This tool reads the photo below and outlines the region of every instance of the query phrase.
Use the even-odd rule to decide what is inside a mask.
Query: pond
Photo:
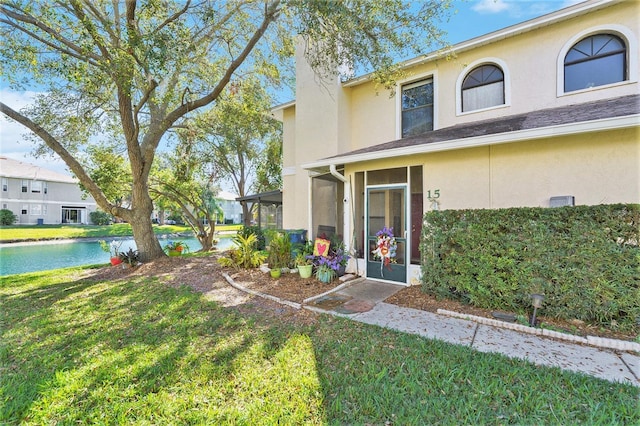
[[[0,247],[0,276],[77,266],[93,264],[109,263],[109,254],[103,251],[96,240],[90,241],[56,241],[24,244],[20,243],[6,244]],[[185,242],[191,251],[198,251],[202,247],[196,238],[180,238],[179,240]],[[221,250],[225,250],[233,244],[230,236],[221,236],[217,246]],[[119,251],[127,252],[130,248],[136,249],[136,245],[133,239],[123,239]],[[163,248],[168,239],[160,241]]]

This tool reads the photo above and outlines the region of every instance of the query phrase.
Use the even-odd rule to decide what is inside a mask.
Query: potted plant
[[[329,283],[335,279],[338,275],[337,272],[339,268],[339,264],[332,258],[328,257],[318,257],[317,262],[318,264],[316,270],[315,277],[320,281],[324,283]]]
[[[267,259],[268,265],[271,271],[271,276],[275,278],[279,278],[282,270],[282,268],[288,267],[291,261],[291,244],[289,236],[286,232],[273,232],[270,239],[268,255]]]
[[[119,249],[122,244],[122,241],[118,241],[114,240],[108,243],[104,240],[100,240],[99,243],[103,251],[109,253],[110,257],[110,261],[113,266],[120,264],[122,261],[119,256]]]
[[[185,242],[177,241],[168,241],[163,250],[171,257],[175,257],[180,256],[184,251],[188,251],[188,247]]]
[[[298,269],[301,278],[310,278],[312,274],[313,270],[313,264],[311,260],[307,258],[307,255],[302,252],[299,252],[295,259],[295,263]]]
[[[298,269],[301,278],[310,278],[313,272],[313,245],[311,241],[308,241],[297,254],[295,259],[295,263]]]
[[[332,281],[337,277],[343,274],[349,257],[344,250],[344,243],[340,240],[339,242],[331,243],[326,256],[321,255],[309,256],[313,261],[314,265],[316,265],[316,270],[315,275],[318,280],[324,283],[328,283]]]
[[[123,268],[127,266],[131,267],[136,266],[139,262],[139,254],[138,250],[134,250],[131,248],[126,252],[120,252],[119,256],[122,263]]]

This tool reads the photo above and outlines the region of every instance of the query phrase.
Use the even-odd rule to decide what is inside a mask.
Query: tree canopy
[[[222,2],[211,0],[182,1],[160,0],[0,0],[0,69],[4,80],[14,89],[34,89],[42,93],[32,107],[19,111],[0,101],[0,112],[30,129],[43,143],[42,147],[59,155],[102,209],[131,223],[135,239],[143,260],[149,260],[164,254],[152,231],[151,220],[153,205],[149,192],[149,177],[160,143],[168,143],[175,128],[185,127],[195,112],[209,108],[233,83],[242,81],[249,75],[257,75],[264,84],[280,84],[289,76],[296,36],[301,36],[309,47],[306,52],[310,64],[321,74],[331,73],[337,66],[348,64],[346,74],[356,69],[376,70],[380,81],[388,82],[395,60],[410,51],[417,53],[440,41],[435,19],[444,16],[447,4],[439,0],[426,1],[416,6],[397,0],[354,0],[337,2],[326,0],[275,0]],[[118,147],[129,163],[131,201],[127,206],[115,202],[90,172],[85,156],[89,146],[106,141]]]

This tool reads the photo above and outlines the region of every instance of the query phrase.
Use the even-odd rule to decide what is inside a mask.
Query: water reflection
[[[75,241],[73,242],[45,242],[36,244],[22,245],[8,244],[0,248],[0,276],[47,270],[74,266],[109,263],[109,254],[103,251],[97,241]],[[196,238],[180,238],[180,241],[184,241],[189,247],[192,252],[198,250],[202,247]],[[131,248],[136,249],[134,239],[123,240],[119,251],[127,251]],[[224,250],[232,245],[231,237],[219,239],[218,248]],[[164,246],[168,240],[162,239],[160,244]]]

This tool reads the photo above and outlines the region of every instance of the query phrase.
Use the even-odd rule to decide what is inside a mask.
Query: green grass
[[[0,424],[233,424],[248,425],[297,424],[405,424],[639,424],[640,418],[638,407],[639,389],[557,369],[545,368],[499,356],[328,316],[313,325],[298,325],[276,316],[248,316],[220,306],[185,288],[172,288],[156,280],[138,278],[125,281],[93,281],[80,279],[85,268],[68,269],[3,277],[0,286]]]
[[[26,225],[0,226],[0,241],[14,241],[37,240],[55,239],[78,238],[88,238],[86,237],[98,238],[128,236],[133,236],[130,224],[114,224],[112,225],[99,226],[93,225]],[[190,227],[178,225],[171,225],[153,226],[155,234],[187,233],[192,232]],[[216,231],[237,231],[242,225],[216,225]]]

